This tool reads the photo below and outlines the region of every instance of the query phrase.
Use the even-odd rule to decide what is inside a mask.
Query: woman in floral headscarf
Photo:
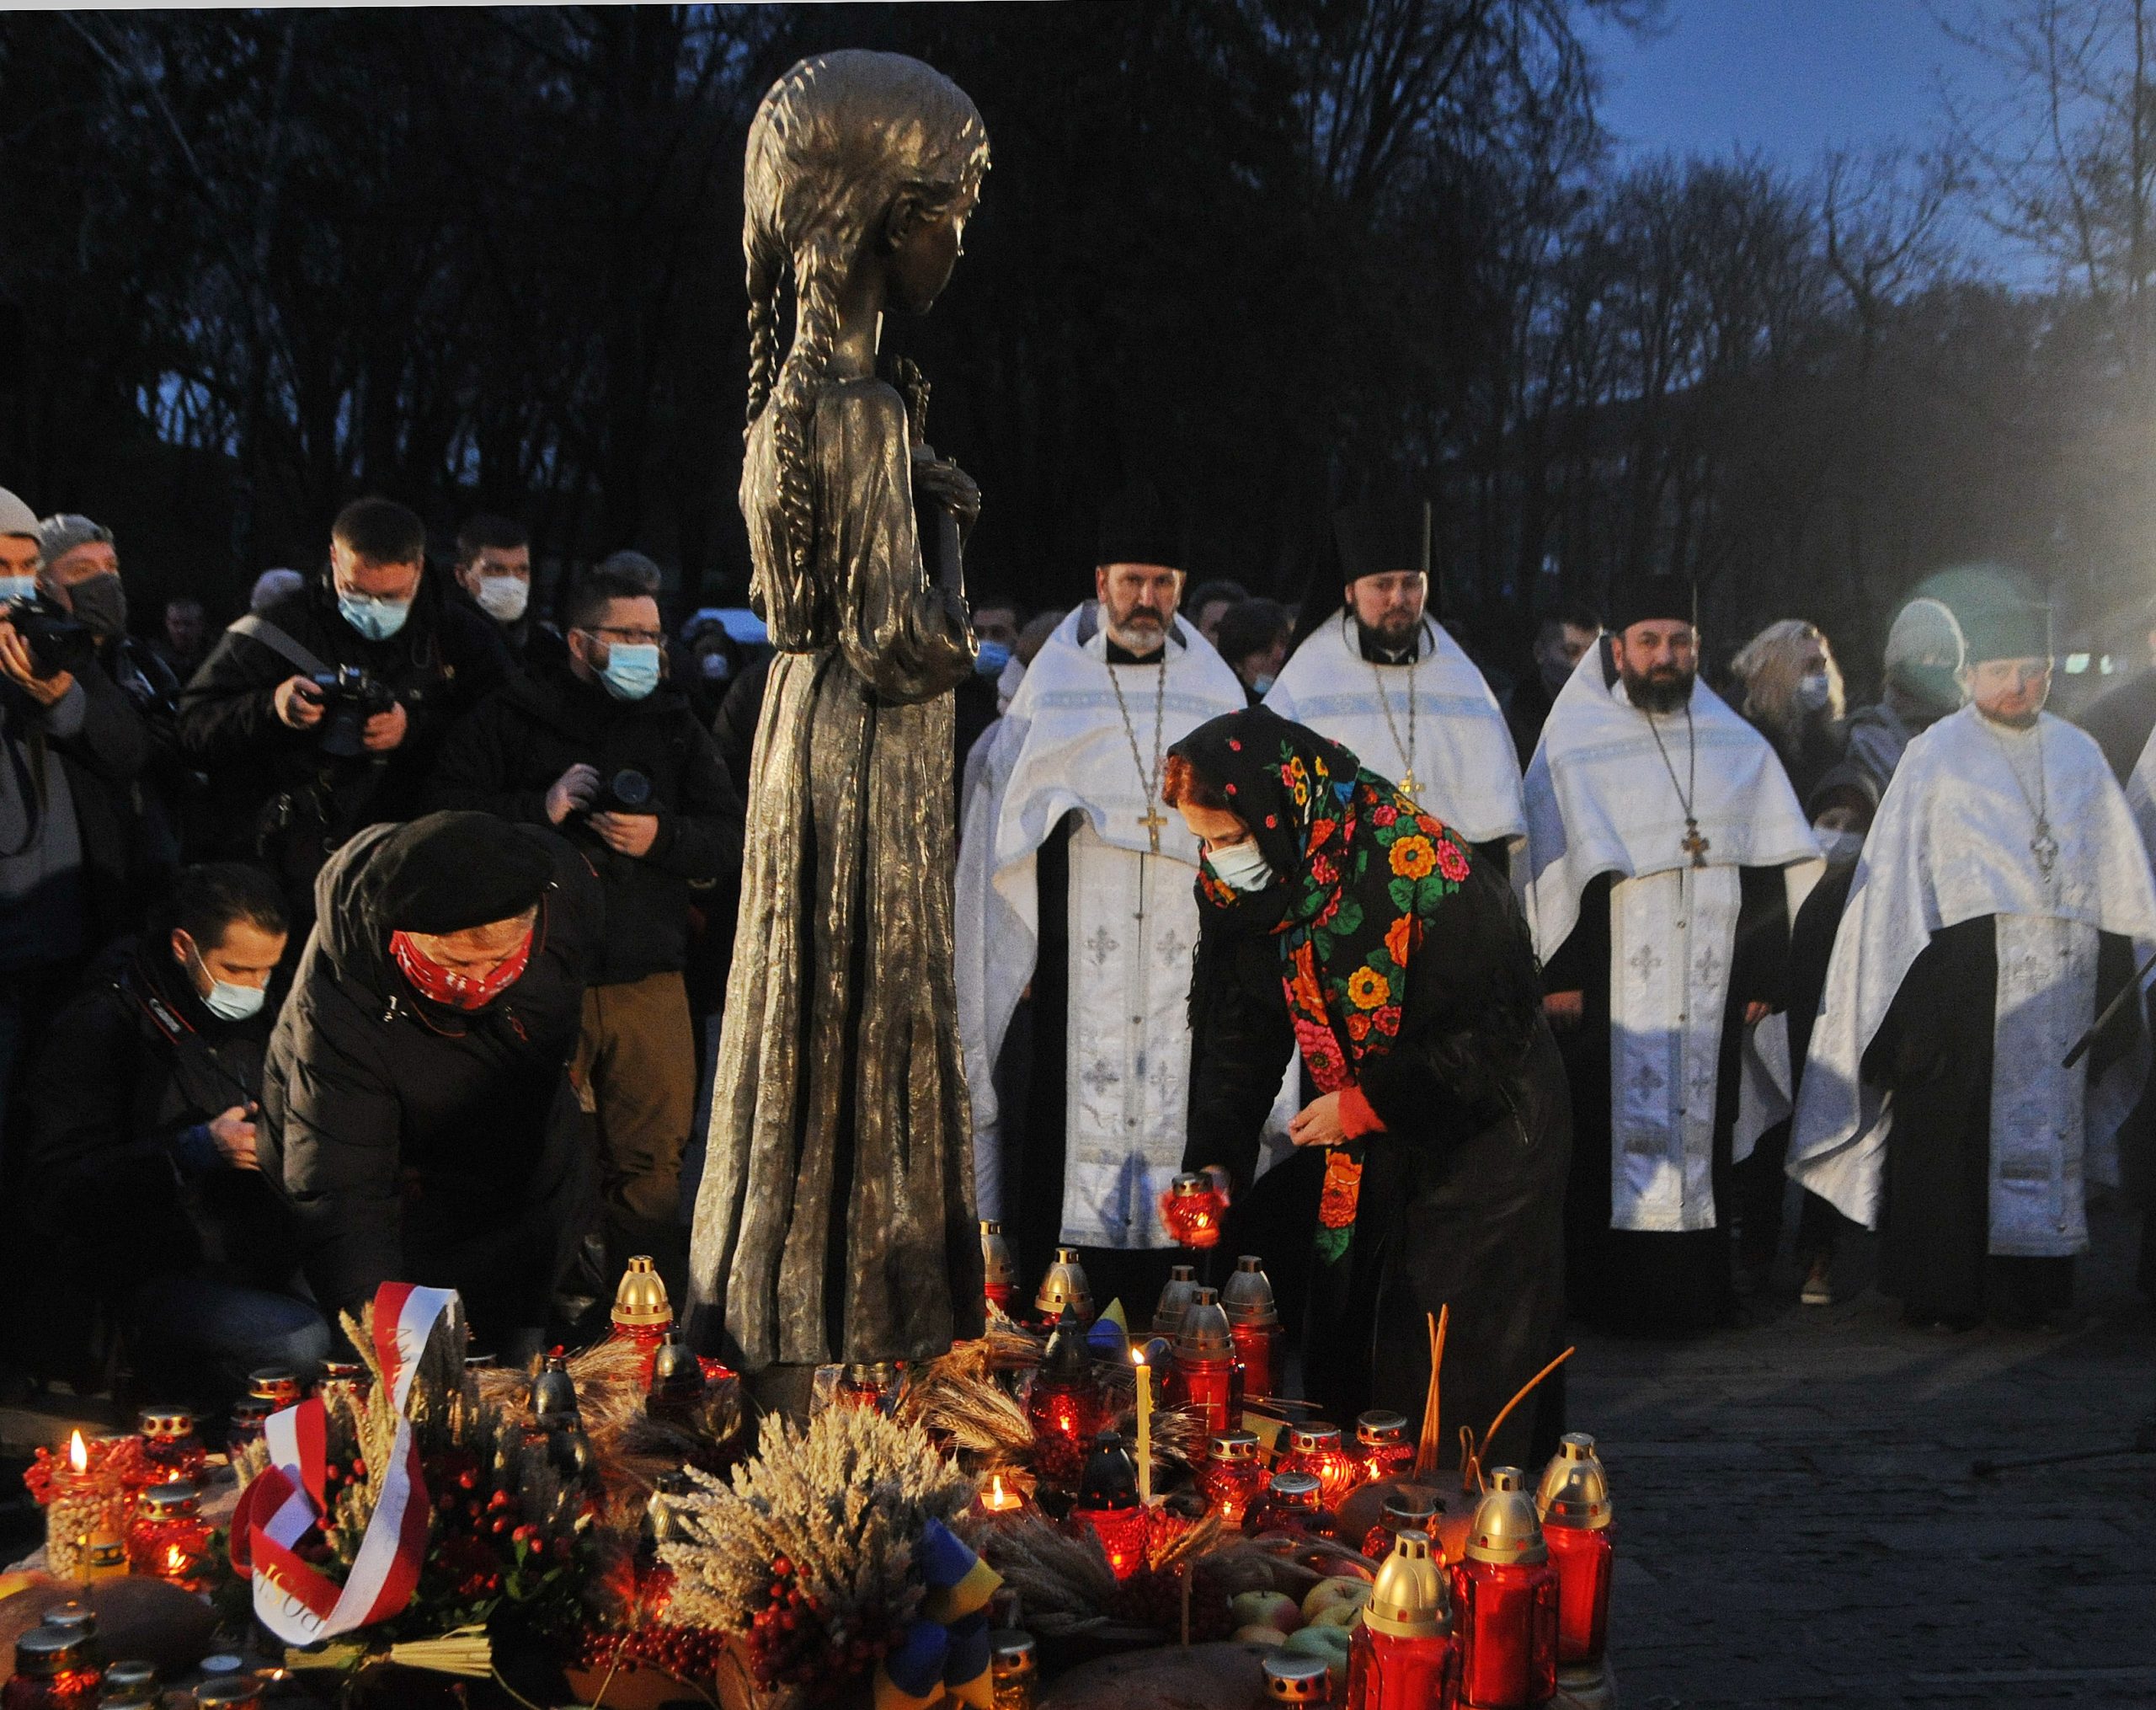
[[[1162,791],[1206,847],[1199,886],[1203,930],[1193,997],[1192,1112],[1186,1168],[1222,1169],[1237,1190],[1252,1179],[1261,1128],[1291,1048],[1319,1093],[1290,1125],[1294,1144],[1325,1152],[1305,1356],[1306,1392],[1343,1421],[1374,1405],[1420,1419],[1428,1373],[1426,1314],[1452,1308],[1442,1393],[1451,1460],[1460,1424],[1483,1431],[1508,1397],[1560,1349],[1563,1316],[1562,1200],[1571,1141],[1563,1069],[1540,1013],[1540,979],[1521,915],[1501,876],[1475,861],[1454,834],[1337,745],[1259,707],[1208,722],[1171,750]],[[1498,1437],[1494,1458],[1532,1466],[1554,1450],[1563,1409],[1555,1378]]]

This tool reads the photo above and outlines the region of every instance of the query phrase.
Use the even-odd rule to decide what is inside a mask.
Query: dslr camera
[[[56,605],[40,596],[7,601],[3,614],[25,643],[38,676],[47,678],[63,671],[79,673],[94,662],[96,640],[92,632]]]
[[[657,810],[650,778],[637,769],[624,767],[603,778],[599,791],[587,812],[648,815]]]
[[[364,728],[368,719],[392,709],[396,703],[392,691],[363,666],[341,665],[331,672],[312,675],[309,680],[324,710],[318,740],[322,751],[336,757],[354,757],[364,753]]]

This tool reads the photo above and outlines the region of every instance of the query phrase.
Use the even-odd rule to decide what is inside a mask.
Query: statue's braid
[[[779,463],[781,510],[786,523],[790,572],[796,593],[807,588],[813,559],[815,519],[808,440],[816,391],[828,367],[839,324],[838,289],[842,272],[841,249],[827,237],[819,236],[804,245],[797,262],[796,321],[793,342],[772,389],[773,440]]]

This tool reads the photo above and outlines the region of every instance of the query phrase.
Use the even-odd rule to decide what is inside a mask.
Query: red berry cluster
[[[750,1674],[759,1689],[787,1686],[822,1691],[851,1678],[882,1659],[895,1643],[895,1633],[849,1633],[843,1622],[827,1625],[824,1611],[799,1585],[793,1564],[783,1556],[772,1563],[770,1600],[753,1614],[748,1641]]]
[[[578,1636],[575,1667],[603,1671],[613,1666],[655,1668],[684,1681],[712,1680],[725,1647],[725,1635],[716,1628],[654,1622],[637,1627],[626,1634],[599,1627],[584,1627]]]
[[[1108,1611],[1119,1622],[1180,1636],[1182,1614],[1182,1595],[1180,1574],[1143,1569],[1118,1585]],[[1191,1637],[1193,1642],[1224,1641],[1232,1634],[1235,1627],[1225,1584],[1201,1567],[1193,1569],[1190,1605]]]

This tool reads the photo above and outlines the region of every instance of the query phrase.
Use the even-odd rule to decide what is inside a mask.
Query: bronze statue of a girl
[[[979,503],[972,482],[927,452],[899,393],[873,377],[878,327],[887,305],[923,313],[950,277],[989,158],[985,126],[965,94],[926,64],[898,55],[847,51],[802,61],[767,92],[750,133],[744,181],[750,348],[745,461],[740,496],[754,556],[752,596],[776,648],[754,750],[741,906],[691,1256],[692,1333],[750,1374],[769,1404],[798,1409],[815,1364],[930,1357],[980,1324],[982,1280],[952,965],[953,687],[974,666],[957,548]],[[942,528],[931,578],[916,521],[915,490],[958,526]],[[791,284],[792,337],[782,353],[782,321]]]

